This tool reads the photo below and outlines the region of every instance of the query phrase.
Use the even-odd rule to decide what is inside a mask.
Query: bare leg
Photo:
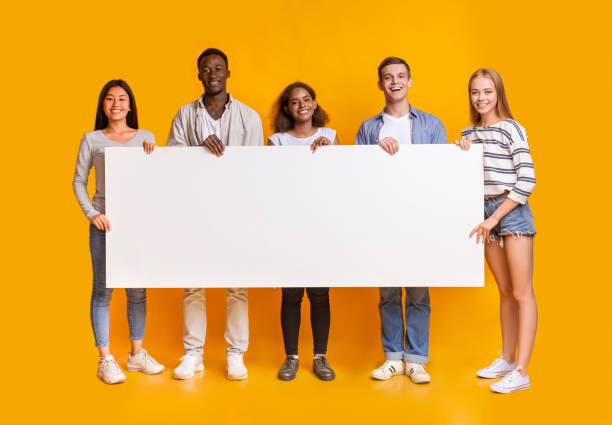
[[[521,366],[520,374],[524,376],[527,374],[527,368],[534,343],[536,333],[538,316],[536,302],[532,285],[533,273],[533,236],[507,236],[505,243],[506,256],[512,283],[513,291],[513,296],[518,305],[518,351],[517,366]]]
[[[98,347],[100,357],[104,357],[111,354],[109,346],[105,346],[107,347]]]
[[[131,346],[131,354],[132,356],[136,355],[141,351],[143,343],[143,340],[130,340]]]
[[[518,307],[513,295],[511,278],[506,258],[505,249],[499,245],[499,240],[485,242],[485,254],[487,262],[495,278],[500,295],[500,317],[502,336],[502,354],[505,361],[512,364],[515,360],[516,349],[518,341]]]

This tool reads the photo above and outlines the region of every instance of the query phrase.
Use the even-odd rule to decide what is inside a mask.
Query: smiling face
[[[316,102],[307,90],[302,87],[295,87],[289,95],[287,106],[284,107],[286,113],[290,115],[293,118],[294,122],[306,122],[311,120],[317,106]]]
[[[103,110],[109,122],[125,120],[130,109],[130,101],[128,93],[120,86],[114,86],[109,89],[103,101]]]
[[[497,117],[497,106],[498,98],[494,83],[491,79],[484,77],[478,77],[473,79],[470,85],[470,98],[472,106],[480,116],[482,120],[489,117]]]
[[[409,76],[408,68],[405,65],[400,63],[401,64],[390,64],[381,69],[381,81],[378,82],[378,88],[384,92],[387,102],[396,102],[405,100],[407,97],[407,90],[412,84],[412,80]]]
[[[202,83],[205,93],[211,95],[215,95],[226,91],[226,81],[230,74],[225,61],[221,56],[215,54],[211,54],[202,58],[199,65],[199,69],[198,78]]]

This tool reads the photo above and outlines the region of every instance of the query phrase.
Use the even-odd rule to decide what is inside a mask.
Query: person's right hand
[[[98,229],[102,231],[106,231],[106,232],[111,230],[110,223],[107,217],[103,214],[98,214],[90,218],[90,222]]]
[[[471,142],[471,138],[467,137],[469,138],[462,139],[458,141],[455,141],[455,143],[458,147],[464,151],[466,151],[470,149]]]
[[[391,137],[386,137],[384,138],[378,142],[378,145],[384,150],[391,155],[393,155],[398,152],[399,148],[399,142],[395,139]]]
[[[215,134],[212,134],[203,141],[202,146],[218,157],[222,156],[224,152],[225,148],[224,144],[221,141]]]

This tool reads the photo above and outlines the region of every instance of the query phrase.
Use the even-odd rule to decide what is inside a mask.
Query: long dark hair
[[[134,129],[138,129],[137,109],[134,96],[132,91],[128,84],[123,79],[114,79],[105,84],[102,89],[99,96],[94,130],[102,130],[108,126],[108,119],[103,109],[104,100],[109,90],[113,87],[120,87],[124,89],[128,95],[129,99],[130,110],[127,115],[126,120],[128,126]]]
[[[285,111],[285,107],[287,107],[291,93],[295,88],[303,88],[308,92],[313,100],[316,100],[316,95],[313,89],[303,82],[295,82],[286,87],[275,104],[274,110],[276,111],[274,122],[274,128],[276,132],[285,132],[293,128],[294,128],[294,121],[292,116]],[[312,125],[315,127],[323,127],[329,120],[327,113],[317,104],[312,117]]]

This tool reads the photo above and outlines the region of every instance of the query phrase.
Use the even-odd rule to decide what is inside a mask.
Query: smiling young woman
[[[329,118],[324,110],[317,104],[315,91],[305,83],[295,82],[286,87],[281,94],[275,106],[276,112],[273,128],[277,131],[268,140],[268,146],[310,146],[313,153],[321,146],[333,144],[338,145],[339,141],[335,130],[324,127]],[[298,341],[301,316],[301,304],[305,288],[286,288],[282,288],[281,321],[286,358],[278,373],[278,378],[287,381],[295,378],[298,368]],[[310,303],[314,348],[313,371],[319,379],[329,381],[336,377],[325,356],[327,348],[330,324],[329,288],[306,288]]]
[[[485,187],[485,220],[473,229],[469,237],[476,235],[476,241],[484,243],[487,262],[496,280],[500,294],[500,312],[502,336],[502,355],[488,366],[478,371],[477,376],[484,378],[504,377],[491,385],[492,391],[506,393],[530,388],[527,368],[535,339],[538,313],[532,284],[533,274],[533,240],[535,233],[533,217],[527,201],[535,186],[534,168],[524,128],[514,120],[509,107],[502,80],[497,72],[486,67],[476,71],[469,80],[469,95],[472,124],[462,131],[462,140],[455,143],[465,150],[469,149],[471,143],[482,143]]]
[[[106,288],[105,269],[105,246],[106,232],[111,230],[110,222],[105,213],[105,163],[104,148],[109,147],[143,147],[145,153],[150,154],[155,149],[155,140],[153,134],[148,131],[138,129],[137,111],[133,94],[127,83],[122,80],[111,80],[101,89],[96,115],[95,130],[84,134],[79,149],[73,183],[73,189],[82,210],[90,223],[90,247],[93,270],[93,284],[90,308],[90,316],[95,342],[100,354],[97,377],[107,384],[122,383],[126,377],[110,352],[109,343],[109,314],[108,310],[113,288]],[[131,350],[127,364],[127,371],[140,371],[150,375],[159,373],[165,368],[152,358],[142,346],[144,336],[146,312],[146,288],[126,288]],[[96,189],[92,203],[87,192],[88,176],[92,165],[95,170]]]

